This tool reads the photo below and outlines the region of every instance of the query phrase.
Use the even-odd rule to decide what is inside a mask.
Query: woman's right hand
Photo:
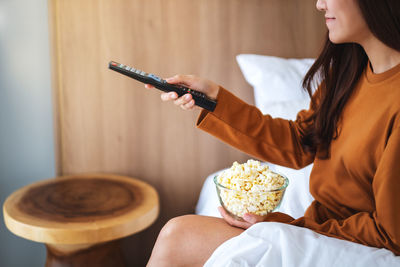
[[[179,85],[201,92],[205,94],[212,99],[216,99],[219,91],[219,86],[215,83],[211,81],[192,75],[177,75],[170,78],[166,79],[167,83]],[[192,110],[195,108],[195,102],[190,93],[180,96],[179,98],[176,92],[169,92],[167,93],[162,93],[160,98],[164,101],[174,101],[174,104],[180,107],[185,110]],[[154,88],[152,85],[146,84],[145,87],[148,88]]]

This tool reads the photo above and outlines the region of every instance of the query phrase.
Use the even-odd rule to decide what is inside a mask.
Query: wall
[[[53,124],[51,89],[51,83],[48,32],[48,9],[46,0],[0,0],[0,7],[0,146],[0,198],[2,205],[7,196],[20,187],[55,175]],[[0,237],[0,266],[44,266],[45,258],[45,249],[44,245],[15,236],[4,225],[3,214],[1,214]]]

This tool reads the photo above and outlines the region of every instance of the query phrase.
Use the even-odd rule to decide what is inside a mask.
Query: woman
[[[174,218],[166,224],[160,233],[152,253],[148,266],[195,266],[204,264],[216,248],[225,241],[239,234],[252,225],[262,221],[275,221],[309,228],[322,234],[375,247],[386,248],[400,256],[400,54],[400,0],[317,0],[317,9],[325,13],[328,34],[324,49],[305,77],[303,85],[311,95],[313,85],[322,81],[312,99],[309,111],[300,111],[295,122],[263,116],[256,108],[246,104],[215,83],[197,77],[179,75],[166,80],[170,83],[180,84],[205,93],[210,97],[219,100],[214,112],[201,111],[197,126],[237,148],[266,161],[294,168],[300,168],[314,162],[313,170],[310,179],[310,190],[315,199],[302,218],[296,219],[278,212],[262,217],[246,213],[243,221],[236,221],[220,209],[223,219],[191,215]],[[194,109],[194,102],[189,94],[177,99],[176,93],[165,93],[160,96],[165,101],[174,100],[175,104],[186,110]]]

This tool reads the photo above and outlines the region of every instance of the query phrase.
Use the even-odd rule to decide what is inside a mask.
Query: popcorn
[[[263,165],[258,161],[249,159],[247,163],[241,164],[234,162],[231,168],[226,170],[216,177],[216,181],[224,187],[217,186],[219,196],[222,206],[235,216],[241,217],[246,213],[251,213],[259,215],[264,215],[274,210],[279,204],[282,198],[287,185],[286,178],[278,174],[271,171],[267,165]]]

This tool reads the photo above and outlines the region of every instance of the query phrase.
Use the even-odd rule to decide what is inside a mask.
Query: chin
[[[329,39],[332,43],[337,44],[347,43],[352,42],[347,39],[336,35],[335,35],[330,32],[329,35]]]

